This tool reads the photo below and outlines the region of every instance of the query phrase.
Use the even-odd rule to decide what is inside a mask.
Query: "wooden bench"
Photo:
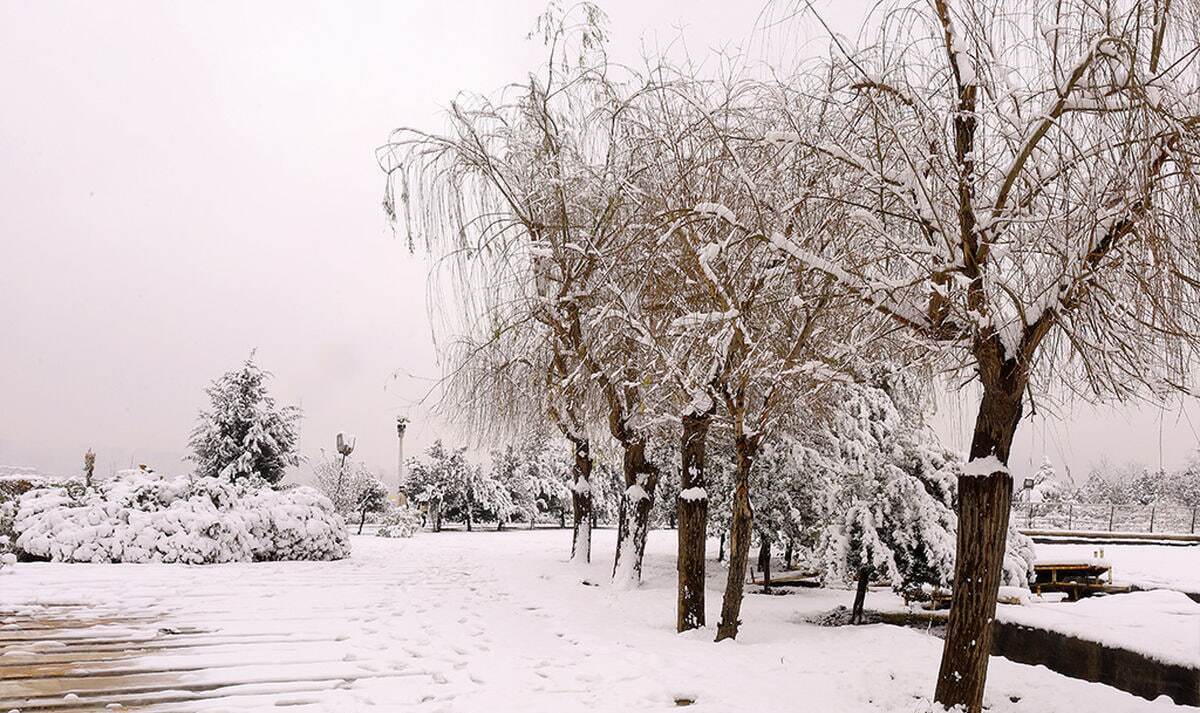
[[[1104,594],[1128,592],[1130,587],[1114,585],[1111,564],[1101,559],[1085,559],[1087,560],[1039,562],[1034,564],[1035,580],[1031,588],[1037,595],[1046,592],[1065,592],[1071,601],[1098,593]]]

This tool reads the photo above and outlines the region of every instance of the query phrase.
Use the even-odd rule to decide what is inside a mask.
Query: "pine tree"
[[[823,546],[827,580],[849,581],[866,577],[889,579],[897,590],[908,590],[920,585],[947,586],[952,578],[955,549],[955,489],[956,459],[932,443],[921,422],[921,407],[910,398],[918,389],[898,374],[884,374],[875,385],[850,385],[843,387],[839,407],[831,423],[816,440],[806,466],[815,472],[826,471],[836,488],[830,502],[831,523],[826,530]]]
[[[193,453],[188,459],[196,463],[197,476],[218,477],[233,481],[257,477],[270,484],[275,484],[283,478],[286,467],[299,464],[295,453],[299,410],[288,405],[279,409],[265,387],[270,374],[262,370],[250,356],[241,368],[227,372],[206,389],[211,402],[210,408],[200,413],[199,422],[188,441]]]

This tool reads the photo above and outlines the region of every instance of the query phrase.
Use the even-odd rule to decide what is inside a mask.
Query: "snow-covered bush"
[[[420,529],[422,520],[421,514],[416,510],[407,506],[392,508],[385,514],[376,533],[378,537],[395,538],[410,538]]]
[[[16,549],[36,558],[68,562],[174,562],[196,564],[243,561],[300,560],[327,560],[345,557],[350,547],[343,519],[335,513],[329,500],[309,487],[277,491],[249,479],[236,482],[213,478],[168,478],[147,474],[110,481],[80,494],[60,486],[38,487],[20,496],[14,525]]]

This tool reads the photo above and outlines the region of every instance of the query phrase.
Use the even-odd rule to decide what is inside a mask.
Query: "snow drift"
[[[23,494],[18,501],[14,527],[16,549],[31,557],[66,562],[159,562],[197,564],[246,561],[303,560],[328,560],[344,558],[350,550],[346,526],[327,498],[308,486],[280,491],[245,480],[234,483],[218,478],[166,478],[144,473],[106,482],[91,490],[65,486],[38,487]]]

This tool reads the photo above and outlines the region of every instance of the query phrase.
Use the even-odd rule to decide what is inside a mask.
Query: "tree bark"
[[[722,531],[719,537],[718,562],[724,561],[726,538],[726,532]]]
[[[703,414],[690,413],[682,416],[681,469],[681,493],[677,501],[678,544],[677,561],[678,587],[677,612],[677,632],[705,627],[705,551],[708,504],[704,469],[706,439],[712,412]]]
[[[969,713],[981,712],[992,640],[992,626],[997,604],[996,599],[1002,571],[1012,494],[1012,477],[1006,470],[999,469],[989,475],[965,475],[958,478],[959,511],[955,571],[951,607],[936,691],[935,700],[947,708],[959,705]],[[993,456],[1006,467],[1013,437],[1021,417],[1024,382],[1019,366],[1010,360],[997,365],[999,369],[989,370],[981,363],[981,375],[989,371],[997,378],[984,378],[984,393],[979,408],[970,451],[971,462]]]
[[[574,452],[572,494],[573,528],[571,561],[577,563],[586,563],[590,562],[592,520],[593,516],[591,479],[592,461],[590,457],[590,442],[586,439],[573,440]]]
[[[365,524],[366,510],[364,509],[361,514],[359,527],[356,534],[361,535]]]
[[[749,495],[749,473],[758,449],[758,438],[740,435],[735,437],[735,447],[737,458],[734,495],[732,502],[732,514],[728,576],[722,604],[721,619],[718,625],[716,641],[736,637],[740,622],[739,618],[745,579],[753,520],[753,513]]]
[[[863,619],[863,613],[865,601],[865,596],[867,592],[871,571],[869,567],[861,567],[858,572],[857,590],[853,604],[850,623],[854,625],[862,624]]]
[[[769,589],[770,585],[771,547],[771,543],[764,531],[758,530],[760,546],[758,557],[758,566],[763,578],[764,590]]]
[[[636,438],[623,444],[624,455],[623,467],[626,490],[621,500],[618,528],[618,540],[613,572],[614,581],[633,587],[640,581],[650,515],[657,481],[657,471],[645,457],[646,443],[644,438]]]

